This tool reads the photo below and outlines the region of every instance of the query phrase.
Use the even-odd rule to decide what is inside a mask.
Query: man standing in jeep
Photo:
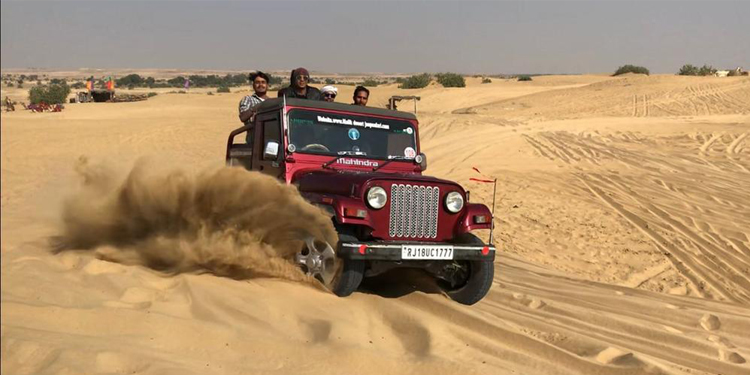
[[[297,98],[315,100],[321,100],[321,93],[317,88],[309,86],[310,76],[308,71],[304,68],[302,67],[295,69],[291,72],[290,85],[278,91],[277,97]]]
[[[242,99],[239,105],[239,115],[240,121],[247,125],[251,122],[254,111],[254,107],[267,99],[267,90],[270,79],[268,75],[260,71],[249,74],[249,80],[252,85],[254,90],[254,94],[246,96]]]

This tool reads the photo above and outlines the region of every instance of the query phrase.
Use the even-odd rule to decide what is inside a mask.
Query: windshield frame
[[[413,120],[362,113],[326,110],[323,109],[304,107],[289,106],[285,108],[284,119],[285,129],[284,135],[286,146],[286,151],[290,154],[297,154],[337,158],[341,157],[358,158],[380,160],[391,160],[395,162],[402,162],[415,163],[415,157],[420,154],[420,147],[418,129],[418,122]],[[383,120],[408,125],[412,130],[411,139],[414,150],[414,157],[405,158],[405,155],[375,155],[355,153],[351,151],[327,152],[310,152],[310,150],[302,151],[298,149],[290,150],[288,146],[293,144],[292,139],[293,128],[292,130],[291,116],[296,110],[313,114],[328,115],[334,115],[340,117],[354,117],[371,119],[383,122]],[[349,125],[330,124],[334,126],[339,126],[343,128]]]

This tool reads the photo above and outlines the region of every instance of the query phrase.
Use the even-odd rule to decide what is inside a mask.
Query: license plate
[[[402,259],[429,259],[448,260],[453,259],[453,245],[402,245]]]

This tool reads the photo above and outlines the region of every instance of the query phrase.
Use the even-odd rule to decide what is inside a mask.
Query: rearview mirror
[[[269,141],[266,145],[264,150],[263,159],[266,160],[276,160],[278,156],[279,146],[278,142],[273,141]]]
[[[421,170],[424,171],[427,169],[427,164],[426,155],[423,153],[419,153],[415,158],[415,162],[417,162],[420,166]]]

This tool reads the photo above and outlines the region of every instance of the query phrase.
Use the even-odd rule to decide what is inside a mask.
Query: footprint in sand
[[[608,347],[600,352],[596,357],[596,360],[600,363],[606,365],[629,366],[639,366],[643,363],[635,357],[632,352],[624,351],[620,349],[613,347]]]
[[[535,309],[539,309],[545,306],[546,306],[546,304],[543,300],[539,299],[532,299],[530,303],[528,305],[529,308]]]
[[[737,364],[741,364],[746,362],[746,360],[741,355],[734,351],[732,351],[725,349],[719,349],[719,359],[723,361]]]
[[[120,353],[104,351],[97,354],[95,363],[96,371],[102,373],[133,374],[143,372],[149,365],[145,362]]]
[[[716,335],[709,335],[708,340],[714,343],[719,347],[718,351],[718,355],[719,359],[723,361],[737,364],[741,364],[747,362],[738,352],[731,350],[736,348],[736,346],[726,339],[720,336]]]
[[[719,329],[721,325],[719,318],[714,315],[710,314],[704,314],[700,321],[700,325],[706,330],[709,331],[713,331]]]
[[[119,264],[105,261],[97,259],[93,259],[83,267],[83,271],[88,274],[93,275],[107,274],[120,273],[124,273],[125,269]]]
[[[110,301],[104,302],[105,306],[114,307],[122,307],[127,308],[142,309],[150,307],[156,296],[156,291],[138,287],[131,287],[125,291],[119,301]]]

